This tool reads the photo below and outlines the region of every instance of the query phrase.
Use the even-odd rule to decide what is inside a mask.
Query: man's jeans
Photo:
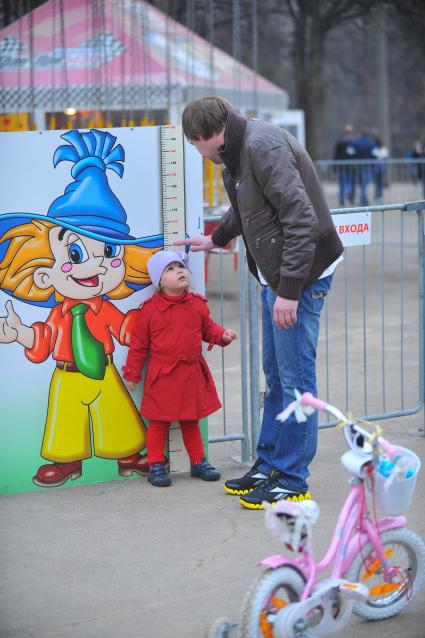
[[[262,424],[257,450],[258,457],[261,461],[258,470],[268,475],[273,468],[283,474],[282,483],[289,489],[304,493],[308,488],[306,481],[309,475],[308,467],[314,457],[317,448],[318,416],[316,412],[303,423],[297,423],[293,414],[284,422],[276,421],[276,416],[294,400],[294,387],[302,393],[308,391],[316,395],[316,350],[319,332],[320,314],[332,282],[333,274],[315,281],[300,297],[297,312],[297,323],[288,329],[277,328],[273,321],[273,308],[277,295],[267,286],[263,286],[262,293],[263,368],[267,383]]]
[[[353,205],[354,201],[355,191],[355,175],[352,166],[343,166],[339,168],[339,202],[341,207],[344,207],[346,204],[346,198],[349,204]]]

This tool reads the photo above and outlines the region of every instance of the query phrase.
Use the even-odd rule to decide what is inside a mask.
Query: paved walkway
[[[174,476],[173,487],[166,489],[153,488],[143,478],[0,497],[1,534],[0,539],[0,638],[202,638],[208,625],[219,615],[236,621],[245,591],[259,572],[257,562],[265,555],[279,552],[282,546],[265,530],[263,512],[241,509],[237,498],[224,493],[221,482],[208,484],[182,473]],[[318,453],[312,467],[311,490],[321,509],[321,515],[314,532],[314,545],[318,555],[323,554],[347,490],[347,476],[338,460],[345,449],[342,434],[334,430],[320,432]],[[424,590],[408,609],[394,619],[371,624],[354,617],[343,633],[344,638],[424,638]],[[424,424],[422,414],[385,423],[387,437],[394,442],[412,448],[424,459],[425,438],[416,434]],[[222,472],[224,480],[242,472],[233,459],[239,445],[221,443],[210,446],[210,459]],[[409,515],[409,526],[425,539],[425,484],[423,471],[417,486],[415,503]],[[230,415],[238,418],[240,401],[238,391],[228,393]],[[212,291],[210,298],[213,315],[218,319],[217,295]],[[236,347],[229,368],[239,368]],[[226,270],[226,278],[235,281],[231,268]],[[238,311],[238,299],[234,298],[234,317]]]

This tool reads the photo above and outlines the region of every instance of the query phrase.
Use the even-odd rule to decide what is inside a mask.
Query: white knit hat
[[[168,265],[173,262],[179,262],[186,268],[189,270],[187,263],[187,255],[183,255],[175,251],[163,250],[157,252],[149,258],[147,265],[149,276],[153,285],[158,289],[159,289],[160,280],[163,272]]]

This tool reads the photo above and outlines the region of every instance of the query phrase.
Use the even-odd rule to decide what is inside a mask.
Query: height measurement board
[[[160,126],[161,183],[163,232],[164,236],[164,247],[173,249],[173,241],[185,238],[185,187],[184,164],[184,142],[181,125]]]
[[[164,243],[164,248],[174,250],[173,242],[179,239],[184,239],[186,227],[185,220],[185,185],[184,162],[184,144],[181,126],[172,125],[160,127],[160,135],[162,212]],[[187,471],[188,460],[184,448],[180,425],[173,421],[168,434],[168,443],[171,472]]]

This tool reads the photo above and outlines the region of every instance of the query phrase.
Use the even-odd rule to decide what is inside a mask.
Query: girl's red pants
[[[147,453],[149,466],[156,462],[165,462],[164,453],[170,422],[164,421],[151,420],[147,432]],[[180,425],[184,444],[190,460],[192,464],[201,462],[205,455],[198,420],[180,421]]]

